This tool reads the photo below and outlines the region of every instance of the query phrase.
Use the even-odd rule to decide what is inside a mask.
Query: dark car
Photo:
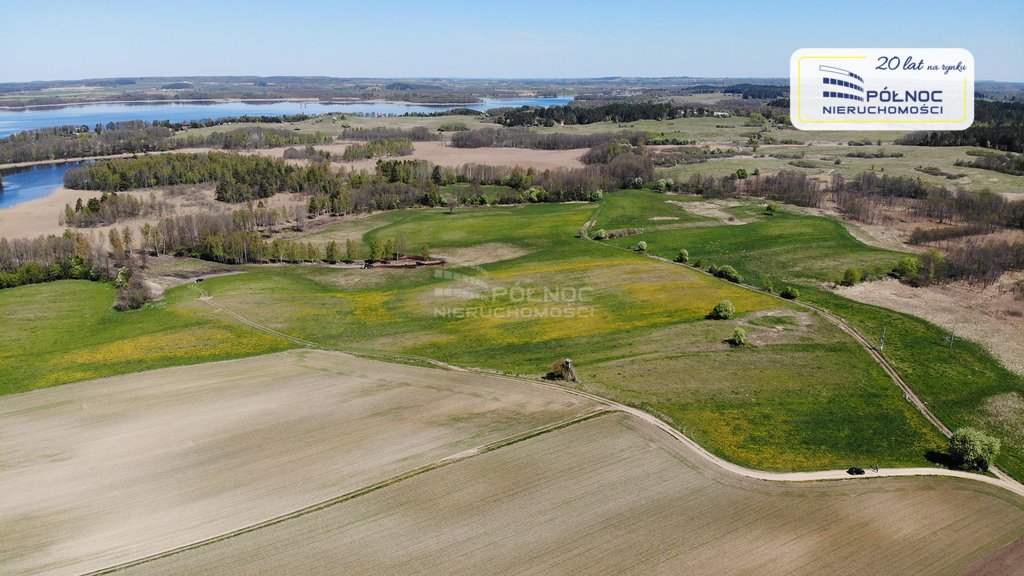
[[[847,474],[854,475],[863,475],[866,473],[865,472],[862,468],[858,467],[852,467],[847,470]]]

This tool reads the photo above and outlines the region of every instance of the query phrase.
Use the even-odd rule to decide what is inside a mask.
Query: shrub
[[[745,179],[748,177],[748,173],[745,169],[741,168],[736,171],[736,178],[739,179]]]
[[[130,275],[124,284],[117,289],[114,308],[119,311],[135,310],[141,308],[152,297],[144,281],[137,275]]]
[[[949,452],[954,466],[963,469],[972,469],[987,470],[994,459],[1000,451],[1001,445],[999,440],[976,429],[968,427],[964,427],[956,430],[949,442]]]
[[[919,259],[914,256],[906,256],[897,261],[892,270],[892,274],[897,278],[911,283],[917,276],[920,265]]]
[[[592,191],[589,195],[589,201],[594,202],[600,201],[603,197],[603,191],[600,189]]]
[[[767,278],[763,281],[763,285],[762,287],[764,291],[770,293],[774,293],[775,290],[773,282],[771,278]]]
[[[722,278],[735,283],[742,283],[743,278],[732,266],[726,265],[717,269],[715,276]]]
[[[709,314],[707,318],[714,319],[730,319],[735,313],[735,306],[728,300],[722,300],[715,306]]]
[[[843,277],[840,283],[845,286],[852,286],[858,283],[862,280],[862,273],[859,269],[851,267],[845,270]]]
[[[747,343],[747,335],[746,331],[742,328],[736,327],[733,334],[727,341],[730,345],[735,346],[745,346]]]
[[[639,241],[636,245],[634,249],[639,252],[646,252],[648,248],[648,244],[644,241]]]
[[[685,249],[681,249],[675,259],[676,262],[683,263],[687,263],[689,260],[689,252]]]
[[[799,292],[797,288],[790,286],[785,287],[780,294],[781,297],[787,299],[794,300],[799,298]]]
[[[597,240],[605,240],[608,236],[607,231],[604,229],[598,229],[594,234],[594,239]]]
[[[719,268],[716,263],[715,265],[714,263],[707,268],[707,272],[712,275],[717,276],[718,274]]]
[[[779,208],[778,204],[770,203],[766,205],[763,215],[772,216],[777,212]]]

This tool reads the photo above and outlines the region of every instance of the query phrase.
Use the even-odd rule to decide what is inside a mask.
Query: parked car
[[[852,467],[847,470],[847,474],[854,475],[863,475],[866,473],[865,472],[862,468],[858,467]]]

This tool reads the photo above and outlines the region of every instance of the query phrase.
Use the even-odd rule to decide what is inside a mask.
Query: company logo
[[[803,130],[960,130],[971,126],[974,114],[974,60],[969,51],[961,49],[800,49],[791,57],[791,121],[796,128]]]

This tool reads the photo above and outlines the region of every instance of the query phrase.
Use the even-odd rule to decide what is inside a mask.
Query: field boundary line
[[[158,553],[105,568],[85,573],[81,576],[96,576],[107,575],[217,543],[285,522],[347,502],[425,473],[487,453],[603,416],[615,413],[615,410],[601,409],[594,410],[580,416],[539,427],[447,456],[343,494],[258,523]]]

